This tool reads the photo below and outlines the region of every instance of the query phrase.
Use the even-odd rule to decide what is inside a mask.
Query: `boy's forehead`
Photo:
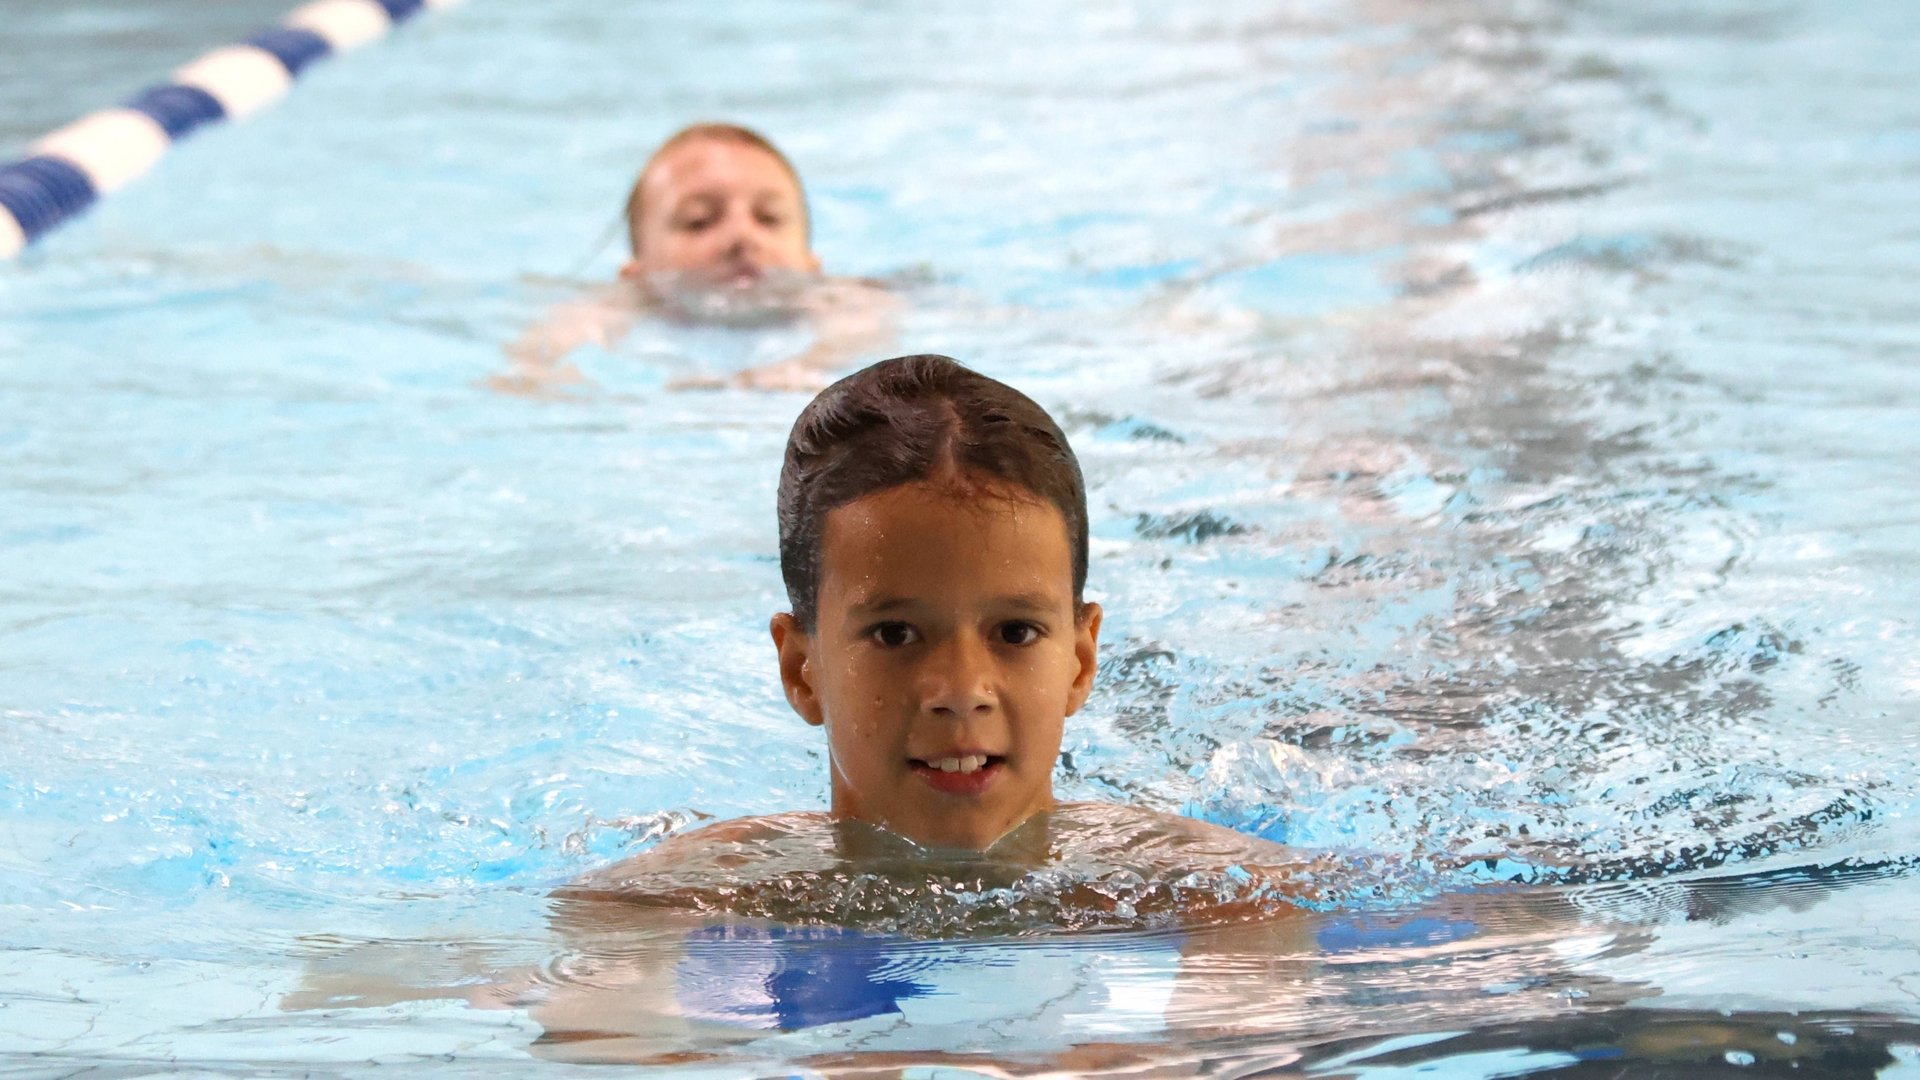
[[[905,484],[865,496],[828,512],[822,527],[820,587],[848,603],[868,603],[918,591],[962,589],[1070,597],[1073,558],[1065,519],[1052,504],[1024,492],[981,490],[959,493],[924,484]]]

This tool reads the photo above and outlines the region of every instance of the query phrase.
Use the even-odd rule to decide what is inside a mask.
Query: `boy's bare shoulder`
[[[1326,864],[1326,857],[1191,817],[1122,804],[1076,803],[1060,805],[1053,814],[1063,837],[1077,834],[1081,839],[1075,845],[1081,852],[1134,868],[1144,874],[1175,872],[1227,873],[1259,879],[1278,892],[1295,895],[1304,894],[1303,878]]]
[[[1164,843],[1188,852],[1212,852],[1236,858],[1251,857],[1257,862],[1294,861],[1300,857],[1299,852],[1284,845],[1191,817],[1124,804],[1087,802],[1061,804],[1055,811],[1056,818],[1090,829],[1109,830],[1129,836],[1131,842]]]
[[[564,888],[568,893],[583,894],[607,891],[625,891],[637,880],[672,876],[688,872],[717,871],[749,866],[764,858],[764,846],[799,835],[826,831],[831,823],[828,814],[818,812],[792,812],[779,814],[727,819],[672,836],[647,851],[578,878]]]
[[[1190,817],[1125,804],[1075,803],[1059,805],[1052,813],[1052,846],[1059,864],[1083,875],[1085,884],[1070,894],[1073,903],[1098,909],[1118,873],[1135,875],[1136,895],[1128,898],[1134,912],[1146,917],[1175,916],[1192,925],[1265,919],[1296,910],[1296,905],[1313,897],[1322,858],[1275,842]]]
[[[1251,850],[1286,852],[1291,850],[1282,845],[1223,826],[1191,817],[1143,808],[1129,808],[1143,817],[1150,819],[1169,831],[1177,832],[1197,840],[1234,846]]]
[[[794,811],[782,813],[726,819],[673,835],[651,850],[657,852],[688,846],[730,842],[743,842],[793,834],[796,830],[826,825],[831,820],[826,813],[814,811]]]

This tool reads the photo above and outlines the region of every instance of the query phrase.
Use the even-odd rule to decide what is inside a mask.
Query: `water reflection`
[[[1805,1070],[1798,1075],[1844,1076],[1910,1051],[1920,1027],[1891,1017],[1655,1009],[1659,987],[1594,975],[1595,964],[1638,952],[1659,928],[1692,921],[1722,921],[1782,904],[1809,905],[1837,889],[1910,876],[1910,864],[1802,866],[1746,876],[1563,889],[1479,890],[1387,912],[1309,912],[1209,926],[1008,937],[964,932],[938,940],[827,925],[798,925],[577,895],[556,902],[552,924],[559,948],[545,965],[502,968],[499,954],[449,943],[368,943],[325,951],[287,1008],[336,1009],[451,996],[485,1007],[522,1009],[541,1029],[530,1050],[554,1061],[813,1069],[833,1075],[868,1075],[909,1066],[954,1065],[1002,1076],[1060,1069],[1078,1074],[1257,1075],[1262,1070],[1361,1077],[1445,1062],[1476,1076],[1608,1066],[1618,1075],[1699,1075],[1723,1065]]]
[[[1231,1074],[1266,1068],[1343,1075],[1499,1054],[1535,1056],[1512,1065],[1580,1069],[1603,1062],[1641,1076],[1739,1065],[1841,1076],[1891,1061],[1895,1043],[1910,1046],[1920,1027],[1891,1017],[1747,1014],[1644,1007],[1658,989],[1586,974],[1589,960],[1633,953],[1657,926],[1680,920],[1720,920],[1780,903],[1811,903],[1828,890],[1911,872],[1906,866],[1844,866],[1786,871],[1643,888],[1484,891],[1394,912],[1319,913],[1177,931],[1107,933],[1021,939],[906,940],[846,930],[735,922],[690,927],[634,905],[568,904],[556,919],[570,950],[550,981],[532,992],[542,1054],[573,1060],[623,1059],[635,1053],[797,1061],[835,1074],[941,1062],[1018,1074],[1041,1070]]]

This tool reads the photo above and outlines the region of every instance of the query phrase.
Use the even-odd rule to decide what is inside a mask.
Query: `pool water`
[[[183,143],[154,172],[0,271],[0,1076],[563,1073],[613,1059],[691,1075],[1018,1073],[1913,1076],[1920,1072],[1918,512],[1920,329],[1920,126],[1906,3],[1330,3],[862,5],[815,0],[714,5],[468,2],[310,72],[274,110]],[[771,508],[780,446],[804,395],[673,390],[763,359],[785,331],[652,326],[578,359],[591,384],[556,401],[492,393],[503,341],[619,264],[599,239],[648,149],[682,122],[717,116],[766,129],[806,175],[826,266],[900,282],[899,352],[946,352],[1026,390],[1061,418],[1086,466],[1094,533],[1090,592],[1108,611],[1095,699],[1069,726],[1059,793],[1185,812],[1292,845],[1334,867],[1308,912],[1252,926],[967,933],[967,909],[913,932],[578,916],[552,889],[708,818],[825,806],[824,746],[780,698],[764,624],[783,605]],[[0,154],[272,19],[281,5],[0,0]]]

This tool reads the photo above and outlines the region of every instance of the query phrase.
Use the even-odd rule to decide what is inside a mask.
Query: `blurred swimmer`
[[[894,301],[873,282],[823,277],[811,243],[810,219],[801,180],[790,162],[769,140],[749,129],[732,124],[705,123],[687,127],[665,141],[646,164],[628,196],[625,214],[631,254],[614,285],[557,310],[505,348],[515,370],[490,380],[494,388],[526,394],[585,379],[565,357],[584,345],[612,346],[643,313],[694,323],[755,327],[806,321],[814,341],[795,356],[740,372],[725,381],[679,385],[708,386],[728,385],[764,389],[819,389],[832,369],[889,343]]]
[[[762,136],[742,127],[709,124],[690,127],[667,140],[649,161],[628,197],[626,214],[632,257],[622,269],[622,277],[643,278],[650,274],[679,273],[717,288],[749,289],[758,284],[770,270],[818,272],[821,262],[811,248],[810,224],[801,181],[788,159]]]

